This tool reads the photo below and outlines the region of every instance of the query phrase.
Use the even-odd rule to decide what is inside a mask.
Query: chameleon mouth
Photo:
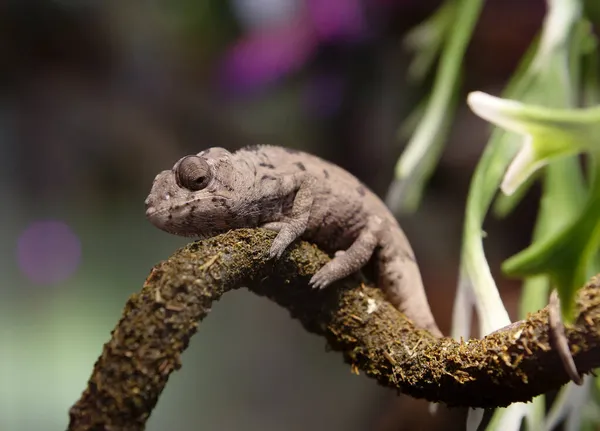
[[[145,213],[147,217],[151,217],[153,215],[157,212],[157,209],[155,207],[151,206],[147,206],[146,211]]]
[[[178,222],[170,217],[169,212],[174,208],[166,207],[156,207],[151,205],[147,205],[146,210],[146,218],[156,227],[165,232],[182,237],[186,237],[199,240],[209,238],[215,235],[215,234],[224,232],[230,229],[198,229],[188,223],[184,220]]]
[[[157,207],[150,205],[148,207],[147,205],[145,212],[146,218],[147,218],[151,221],[158,220],[164,214],[166,210],[163,208]]]
[[[151,205],[147,205],[145,213],[147,219],[154,225],[162,229],[164,224],[166,223],[169,218],[166,215],[168,208],[155,207]]]

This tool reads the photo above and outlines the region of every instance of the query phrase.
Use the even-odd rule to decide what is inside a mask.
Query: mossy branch
[[[180,356],[203,318],[209,313],[212,303],[229,290],[244,287],[285,307],[311,332],[324,336],[332,349],[341,351],[354,370],[360,370],[384,385],[413,396],[456,406],[489,407],[505,406],[513,402],[524,401],[567,383],[568,377],[550,343],[547,309],[534,313],[526,320],[515,323],[480,340],[457,341],[450,339],[437,339],[427,332],[417,328],[386,301],[381,290],[362,282],[358,275],[321,291],[308,288],[308,279],[329,259],[324,253],[306,242],[295,243],[279,261],[268,261],[267,256],[274,233],[263,230],[241,229],[188,245],[154,267],[141,291],[130,298],[118,323],[95,366],[87,388],[71,410],[69,430],[142,430],[172,372],[181,367]],[[566,332],[578,370],[585,373],[600,365],[600,277],[594,279],[580,291],[577,301],[578,320]]]

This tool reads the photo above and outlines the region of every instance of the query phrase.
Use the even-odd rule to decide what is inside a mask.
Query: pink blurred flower
[[[260,88],[302,68],[321,42],[342,41],[353,42],[360,39],[366,32],[366,24],[361,0],[305,0],[303,6],[297,8],[297,12],[283,20],[259,28],[247,34],[227,51],[222,61],[220,69],[222,84],[235,91],[245,91]],[[254,7],[264,7],[263,2],[256,2]],[[243,7],[247,8],[252,4],[248,3]]]
[[[273,28],[267,28],[248,34],[239,41],[227,52],[222,65],[222,78],[226,86],[239,90],[247,90],[257,86],[262,86],[277,80],[282,76],[297,70],[307,61],[316,46],[317,42],[312,31],[302,18]]]

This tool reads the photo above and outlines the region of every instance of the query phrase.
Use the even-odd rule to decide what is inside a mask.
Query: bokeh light
[[[17,259],[20,270],[29,280],[37,284],[53,284],[61,282],[70,277],[76,270],[81,260],[81,244],[79,238],[67,224],[61,221],[48,220],[34,222],[28,226],[18,239],[17,250]]]

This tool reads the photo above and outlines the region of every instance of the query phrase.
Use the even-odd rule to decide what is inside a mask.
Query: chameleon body
[[[208,237],[237,228],[261,227],[279,232],[270,247],[270,258],[278,258],[293,241],[301,237],[334,255],[333,259],[319,270],[309,282],[313,287],[322,288],[359,270],[373,257],[377,265],[378,283],[392,303],[418,326],[429,330],[437,336],[441,335],[430,310],[417,263],[409,242],[394,217],[382,201],[350,173],[335,165],[310,154],[290,149],[272,146],[247,147],[233,153],[218,147],[208,149],[195,155],[182,158],[169,170],[159,173],[154,180],[151,191],[145,202],[147,218],[158,228],[177,235],[196,237]]]

